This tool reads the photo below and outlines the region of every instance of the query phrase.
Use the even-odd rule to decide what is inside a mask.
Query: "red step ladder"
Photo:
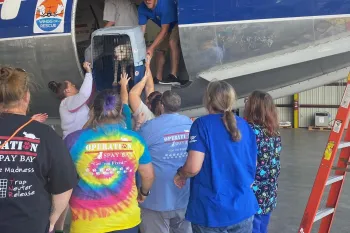
[[[335,213],[346,174],[350,169],[348,169],[350,153],[350,129],[347,131],[343,142],[342,139],[345,127],[349,119],[350,111],[350,74],[349,72],[346,88],[340,105],[336,117],[332,130],[330,134],[326,148],[324,152],[322,160],[308,201],[301,223],[298,233],[311,233],[312,227],[316,221],[321,220],[321,224],[318,233],[329,233],[331,228]],[[319,210],[320,203],[326,187],[331,185],[325,208]],[[340,155],[337,162],[337,166],[333,167],[333,165],[338,149],[341,150]],[[330,174],[332,169],[334,170],[334,174]]]

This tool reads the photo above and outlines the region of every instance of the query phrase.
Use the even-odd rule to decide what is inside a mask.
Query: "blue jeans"
[[[254,217],[253,224],[253,233],[268,233],[268,226],[270,219],[271,213],[263,215],[259,215],[257,213]]]
[[[237,224],[226,227],[213,228],[200,226],[201,225],[192,224],[192,227],[193,233],[252,233],[253,220],[254,216],[251,217]]]

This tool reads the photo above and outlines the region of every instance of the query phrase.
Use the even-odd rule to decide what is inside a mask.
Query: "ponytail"
[[[56,94],[59,99],[64,100],[62,99],[66,98],[65,93],[65,89],[68,87],[66,82],[62,83],[58,83],[54,81],[50,81],[48,84],[48,88],[54,93]]]
[[[60,84],[54,81],[50,81],[48,84],[48,88],[54,93],[57,94],[58,92],[58,91]]]
[[[237,129],[237,124],[235,116],[233,112],[231,111],[226,111],[224,112],[223,121],[226,128],[229,132],[233,141],[237,142],[240,141],[241,138],[241,134],[238,128]]]

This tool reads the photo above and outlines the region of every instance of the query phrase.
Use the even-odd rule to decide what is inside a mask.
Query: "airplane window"
[[[4,20],[11,20],[17,17],[17,15],[18,15],[22,0],[4,0],[1,12],[1,19]]]

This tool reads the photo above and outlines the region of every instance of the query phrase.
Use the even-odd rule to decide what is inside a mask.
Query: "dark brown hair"
[[[278,134],[279,129],[278,116],[276,107],[272,98],[268,93],[260,91],[254,91],[249,97],[246,103],[244,114],[245,119],[249,122],[255,124],[265,127],[269,136],[274,136]]]
[[[147,98],[148,102],[148,106],[149,108],[155,116],[160,116],[162,114],[161,103],[162,97],[162,93],[158,92],[159,91],[155,91],[151,93],[150,93],[148,97]]]
[[[67,82],[59,83],[54,81],[50,81],[48,84],[49,89],[54,93],[55,93],[60,100],[64,100],[62,99],[66,98],[65,91],[68,87],[68,86]]]
[[[211,111],[224,114],[223,118],[223,122],[226,128],[230,134],[233,141],[239,141],[241,138],[241,134],[238,128],[237,129],[237,124],[235,116],[232,110],[234,106],[236,99],[236,95],[234,89],[231,85],[224,81],[217,81],[209,83],[206,94],[204,99],[204,103],[207,109]]]
[[[0,67],[0,109],[10,108],[23,98],[29,90],[29,78],[28,74],[23,70],[18,68],[4,67]]]

